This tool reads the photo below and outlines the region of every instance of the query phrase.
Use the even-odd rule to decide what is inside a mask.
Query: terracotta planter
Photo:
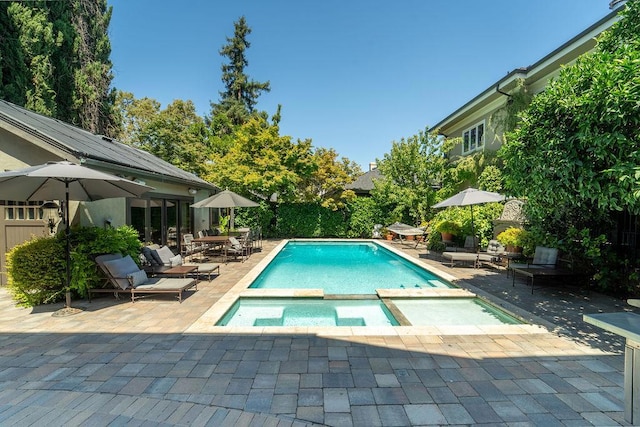
[[[391,233],[389,233],[385,235],[385,239],[388,240],[393,240],[393,234]]]
[[[453,235],[451,233],[441,232],[442,240],[445,241],[453,241]]]
[[[406,240],[411,241],[413,241],[415,237],[414,235],[407,235],[406,238]]]
[[[522,253],[523,248],[518,246],[513,246],[507,245],[506,247],[506,251],[509,253]]]

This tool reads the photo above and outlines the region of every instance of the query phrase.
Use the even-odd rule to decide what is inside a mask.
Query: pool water
[[[392,302],[402,313],[412,325],[419,326],[468,325],[489,325],[522,324],[523,322],[501,310],[477,298],[432,298],[428,299],[393,299]]]
[[[397,255],[383,247],[372,242],[304,242],[292,241],[287,243],[281,251],[252,283],[249,288],[276,288],[323,289],[325,294],[375,294],[377,289],[416,288],[448,288],[453,287],[437,276]]]
[[[266,299],[240,298],[216,325],[221,326],[393,326],[399,324],[382,302],[378,300],[331,300],[309,299],[274,298]]]

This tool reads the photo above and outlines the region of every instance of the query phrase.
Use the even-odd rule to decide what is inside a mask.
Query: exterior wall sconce
[[[190,195],[194,195],[196,194],[198,190],[194,188],[190,188],[189,187],[188,192]]]
[[[43,212],[43,218],[50,230],[50,234],[54,234],[54,230],[56,226],[62,219],[62,213],[61,208],[56,202],[52,201],[48,201],[39,207]]]

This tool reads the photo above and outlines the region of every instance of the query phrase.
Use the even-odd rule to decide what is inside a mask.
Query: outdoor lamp
[[[50,233],[53,234],[55,227],[59,221],[62,216],[62,212],[61,212],[60,207],[56,202],[52,201],[47,201],[40,206],[43,212],[43,219],[45,219],[50,230]]]
[[[194,195],[196,194],[198,190],[194,188],[190,188],[189,187],[188,192],[190,195]]]

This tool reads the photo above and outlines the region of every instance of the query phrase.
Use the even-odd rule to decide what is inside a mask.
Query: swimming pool
[[[325,294],[376,294],[376,289],[452,288],[450,284],[421,267],[410,262],[374,242],[366,241],[349,242],[341,241],[320,242],[316,241],[289,241],[251,284],[249,288],[276,288],[323,289]]]

